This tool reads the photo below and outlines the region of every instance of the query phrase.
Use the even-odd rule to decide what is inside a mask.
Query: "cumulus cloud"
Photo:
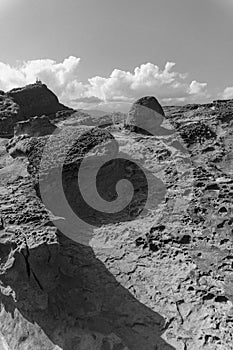
[[[189,93],[192,95],[204,95],[204,97],[207,93],[207,83],[202,83],[198,82],[195,80],[193,80],[190,85],[189,88]]]
[[[159,67],[151,63],[147,63],[135,68],[133,73],[115,69],[113,71],[109,77],[105,78],[97,76],[88,80],[90,85],[89,90],[93,94],[106,101],[123,101],[130,100],[141,97],[142,95],[155,94],[158,98],[175,97],[182,95],[187,96],[188,90],[184,80],[184,76],[179,73],[171,71],[175,64],[175,63],[168,62],[163,70],[160,70]]]
[[[89,90],[91,94],[97,96],[107,102],[114,101],[130,102],[144,95],[154,95],[164,102],[184,102],[189,99],[191,103],[196,97],[208,97],[207,90],[207,83],[200,83],[196,81],[188,83],[187,78],[187,74],[183,74],[172,70],[176,64],[172,62],[167,62],[163,70],[151,63],[142,64],[141,66],[134,69],[133,73],[115,69],[109,77],[105,78],[97,76],[89,79]]]
[[[218,96],[224,99],[233,99],[233,87],[226,87],[221,95],[222,96]]]
[[[86,89],[82,83],[78,81],[80,59],[73,56],[71,56],[60,63],[50,59],[31,60],[26,62],[18,63],[16,67],[12,67],[4,63],[0,62],[0,89],[7,91],[12,88],[19,86],[21,86],[35,82],[37,77],[50,87],[64,102],[83,94]]]
[[[131,71],[125,71],[118,69],[114,69],[109,77],[99,77],[101,76],[90,77],[86,83],[79,81],[80,62],[80,58],[71,56],[59,63],[50,59],[33,60],[24,62],[20,62],[14,67],[0,62],[0,88],[6,91],[12,88],[35,82],[37,77],[56,93],[62,102],[74,107],[93,105],[114,108],[122,103],[123,106],[127,106],[136,99],[145,95],[154,95],[163,103],[179,103],[192,102],[209,97],[207,90],[207,83],[201,83],[195,80],[189,82],[187,74],[180,73],[175,70],[175,62],[167,62],[162,69],[153,63],[148,63],[142,64]]]

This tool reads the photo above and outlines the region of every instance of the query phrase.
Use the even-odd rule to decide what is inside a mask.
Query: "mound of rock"
[[[61,193],[65,192],[65,196],[74,212],[86,222],[90,223],[96,227],[105,223],[116,222],[126,220],[133,220],[137,212],[133,214],[132,209],[144,207],[147,197],[147,180],[142,170],[134,163],[129,160],[119,159],[118,148],[118,144],[111,134],[105,129],[81,126],[77,128],[66,128],[51,137],[27,138],[23,135],[14,138],[7,145],[7,151],[13,157],[27,157],[29,163],[28,167],[28,171],[32,178],[33,183],[37,193],[43,200],[43,193],[49,201],[48,206],[53,213],[58,216],[64,215],[64,207],[61,200]],[[117,199],[116,184],[122,179],[128,179],[133,185],[135,194],[128,204],[127,192],[125,192],[118,201],[113,203],[116,214],[106,213],[106,207],[99,209],[98,205],[100,194],[107,202],[107,209],[111,208],[111,202]],[[83,199],[81,191],[86,193],[86,200]],[[78,180],[81,181],[82,190],[78,187]],[[83,175],[80,176],[80,166],[83,170],[84,165]],[[96,183],[98,194],[94,189]],[[98,207],[99,211],[92,208]],[[92,206],[85,203],[92,203]],[[67,222],[69,221],[67,213]]]
[[[34,83],[21,88],[17,88],[13,89],[6,93],[2,93],[0,96],[0,135],[7,137],[14,135],[14,127],[18,121],[24,121],[32,117],[37,116],[47,115],[51,119],[56,118],[56,115],[71,114],[73,113],[73,110],[67,107],[60,103],[56,95],[52,91],[48,89],[46,85],[41,83]]]
[[[49,90],[45,84],[37,83],[33,84],[20,88],[16,88],[11,90],[6,94],[10,97],[20,106],[20,114],[28,118],[34,116],[38,115],[39,116],[44,114],[49,115],[55,114],[57,112],[63,110],[67,110],[68,108],[60,103],[56,95],[50,90]]]

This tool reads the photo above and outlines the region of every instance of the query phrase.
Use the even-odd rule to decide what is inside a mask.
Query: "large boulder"
[[[160,126],[164,120],[165,115],[163,109],[157,99],[153,96],[147,96],[139,99],[133,104],[128,114],[126,121],[126,128],[129,128],[131,131],[138,132],[145,134],[157,134],[160,128]]]
[[[139,105],[145,107],[146,107],[155,111],[164,116],[165,115],[162,107],[158,101],[154,96],[146,96],[137,100],[133,105],[132,110],[134,106],[138,106]]]

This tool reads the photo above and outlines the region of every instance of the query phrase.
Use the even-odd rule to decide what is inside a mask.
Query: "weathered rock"
[[[61,199],[64,192],[70,206],[79,218],[91,225],[98,226],[109,223],[127,220],[133,220],[138,211],[143,209],[147,199],[148,185],[146,177],[143,172],[137,164],[128,159],[121,158],[119,151],[118,143],[108,131],[104,129],[81,126],[77,128],[66,128],[51,137],[45,137],[26,139],[22,136],[14,138],[8,143],[7,148],[8,152],[14,157],[27,157],[29,162],[28,171],[31,176],[38,195],[43,198],[43,193],[48,201],[47,205],[56,216],[65,216],[64,209],[64,204]],[[134,195],[131,199],[131,193],[127,194],[126,189],[117,201],[116,184],[122,179],[129,179],[134,188]],[[107,204],[107,208],[99,205],[99,194],[103,197]],[[112,201],[116,214],[110,213],[106,213],[106,209],[110,210]],[[67,212],[66,222],[72,221]],[[162,181],[159,185],[162,197]],[[85,193],[86,197],[84,201],[82,193]],[[133,208],[135,211],[133,215]]]
[[[13,136],[14,132],[14,128],[18,121],[24,121],[31,117],[38,116],[47,115],[51,119],[56,118],[56,115],[63,115],[72,114],[73,110],[61,104],[55,94],[50,90],[49,90],[45,84],[36,83],[20,88],[13,89],[6,93],[2,93],[0,96],[0,136],[6,137]]]
[[[154,134],[158,133],[162,131],[161,125],[164,119],[164,113],[163,109],[155,97],[151,96],[148,96],[141,98],[134,103],[131,108],[129,112],[125,123],[126,127],[133,131],[148,134]]]
[[[134,103],[131,109],[131,111],[134,107],[143,106],[143,107],[151,109],[160,114],[164,116],[165,115],[162,107],[159,103],[157,99],[153,96],[147,96],[139,99]]]
[[[54,114],[59,111],[68,109],[69,108],[59,103],[57,96],[50,90],[49,90],[45,84],[35,83],[37,84],[33,84],[20,88],[16,88],[11,90],[6,94],[10,97],[20,106],[20,114],[27,118],[34,116],[49,115]]]
[[[28,178],[18,177],[9,188],[14,193],[9,207],[9,193],[0,194],[2,212],[6,225],[0,247],[2,251],[2,258],[0,262],[1,282],[1,300],[0,331],[11,350],[32,348],[36,350],[46,349],[87,350],[85,349],[151,350],[151,344],[155,345],[159,350],[172,349],[161,337],[163,330],[164,320],[158,313],[149,309],[136,300],[115,278],[100,260],[96,258],[93,250],[66,237],[54,227],[42,203],[35,194]],[[113,138],[106,130],[98,129],[82,128],[74,138],[74,130],[64,130],[70,142],[60,133],[51,138],[50,150],[57,151],[52,153],[45,153],[45,161],[42,166],[42,176],[46,177],[51,170],[64,162],[68,166],[65,170],[69,173],[69,167],[86,154],[86,149],[93,150],[91,146],[99,144],[104,146],[99,156],[107,154],[104,148]],[[47,143],[48,137],[26,139],[28,147],[24,152],[28,157],[31,176],[36,179]],[[114,141],[108,149],[113,157],[117,150]],[[8,181],[4,179],[0,173],[1,185],[8,186]],[[58,189],[51,183],[46,183],[53,188],[50,194]],[[106,190],[108,178],[104,177]],[[106,171],[110,181],[110,170]],[[76,141],[68,152],[73,140]],[[109,257],[113,254],[108,250]],[[69,180],[68,185],[73,185]]]
[[[215,140],[217,136],[215,132],[207,125],[201,122],[194,122],[187,125],[183,125],[182,128],[179,129],[181,136],[184,140],[188,146],[199,143],[204,143],[209,140],[211,139]]]
[[[3,92],[0,96],[0,135],[4,137],[5,136],[13,136],[13,129],[15,124],[20,118],[19,109],[19,105],[9,96]]]
[[[6,150],[12,158],[22,157],[26,157],[26,153],[28,148],[28,139],[27,135],[20,135],[9,140],[6,145]]]
[[[166,190],[157,207],[144,216],[134,216],[134,220],[103,223],[101,227],[94,227],[88,238],[89,247],[65,236],[57,228],[56,221],[65,221],[65,216],[55,217],[47,211],[35,192],[28,174],[23,171],[25,159],[18,158],[13,160],[5,151],[5,140],[0,141],[0,204],[3,223],[0,228],[0,288],[1,292],[0,339],[12,350],[44,349],[83,350],[144,350],[159,349],[213,350],[232,349],[233,340],[232,333],[233,322],[232,305],[233,301],[232,210],[233,179],[232,132],[231,115],[233,108],[231,101],[204,105],[173,106],[165,108],[166,116],[181,134],[189,149],[190,163],[186,164],[184,154],[178,147],[179,136],[174,133],[164,137],[148,136],[117,130],[114,135],[119,147],[119,152],[141,162],[143,169],[160,179]],[[65,160],[65,175],[68,185],[75,181],[72,176],[78,163],[86,153],[87,148],[94,156],[95,142],[102,141],[102,145],[113,144],[111,156],[115,154],[115,142],[107,130],[80,128],[72,144],[73,129],[71,124],[68,139],[64,137],[67,130],[52,137],[49,143],[49,136],[20,139],[15,145],[29,161],[29,171],[36,185],[40,171],[43,180]],[[108,189],[116,175],[106,168],[103,172],[104,190],[99,194],[104,198],[108,198]],[[56,191],[56,182],[44,182],[48,184],[46,192],[51,194],[51,199]],[[151,199],[154,204],[159,196],[155,185],[155,196]],[[103,149],[97,155],[100,159],[107,152]],[[131,168],[129,180],[134,176],[135,168]],[[74,190],[71,198],[75,202]]]
[[[14,129],[14,136],[27,135],[25,136],[32,137],[37,137],[49,135],[53,133],[57,128],[54,124],[53,125],[47,116],[43,116],[39,117],[37,116],[28,120],[19,122],[16,125]]]

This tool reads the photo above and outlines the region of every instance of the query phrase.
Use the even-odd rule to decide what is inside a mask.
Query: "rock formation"
[[[10,155],[14,158],[19,156],[23,158],[26,154],[28,139],[34,137],[40,137],[53,134],[54,132],[59,130],[54,124],[50,122],[49,118],[46,116],[38,117],[36,116],[28,120],[16,123],[14,130],[14,137],[9,140],[6,145],[6,149]]]
[[[27,135],[25,136],[32,137],[39,137],[49,135],[53,133],[57,128],[49,119],[47,116],[40,116],[42,117],[35,116],[35,117],[28,119],[30,120],[22,121],[17,123],[14,129],[14,136]]]
[[[0,324],[0,348],[14,350],[40,349],[51,350],[150,350],[154,349],[211,350],[232,349],[233,257],[232,253],[233,133],[232,125],[233,101],[218,101],[208,104],[164,107],[164,114],[151,112],[147,114],[136,133],[112,128],[110,134],[108,130],[77,125],[71,116],[69,126],[60,124],[61,131],[51,136],[20,135],[9,141],[0,138],[0,297],[1,301]],[[83,207],[77,185],[77,173],[86,158],[82,180],[86,193],[96,164],[88,161],[100,160],[107,161],[97,175],[97,184],[99,196],[110,204],[122,194],[115,185],[123,177],[134,185],[136,195],[132,207],[114,220],[111,215],[102,216],[89,208]],[[65,189],[66,199],[72,208],[90,227],[71,225],[73,217],[67,215],[57,193],[60,175]],[[148,203],[144,203],[142,196],[148,189]],[[128,195],[126,184],[122,184],[123,194]],[[8,152],[14,155],[14,160],[6,151],[6,144]],[[143,129],[153,135],[145,135]],[[54,201],[58,205],[49,207]],[[96,226],[92,223],[101,219]],[[145,184],[143,174],[147,180]]]
[[[147,96],[139,99],[133,104],[128,114],[125,125],[128,128],[133,131],[142,133],[147,134],[151,134],[156,133],[158,129],[161,125],[164,119],[164,113],[163,109],[156,98],[152,96]]]
[[[64,114],[65,115],[69,115],[73,113],[73,110],[59,103],[58,99],[54,93],[50,90],[49,90],[45,84],[38,83],[19,88],[13,89],[6,93],[2,92],[0,96],[0,135],[5,136],[12,136],[14,131],[14,127],[18,121],[24,121],[32,117],[37,116],[47,115],[50,119],[54,119],[58,115]]]
[[[64,105],[60,104],[56,95],[50,90],[49,90],[45,84],[41,84],[35,83],[37,84],[33,84],[20,88],[16,88],[11,90],[6,94],[10,97],[20,106],[20,113],[26,117],[31,117],[37,115],[41,115],[45,114],[48,115],[53,114],[63,109],[68,109]]]

